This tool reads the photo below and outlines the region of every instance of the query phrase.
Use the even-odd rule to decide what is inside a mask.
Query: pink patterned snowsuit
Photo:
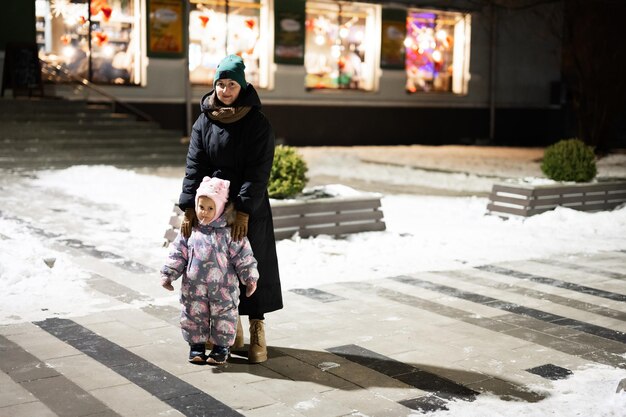
[[[245,284],[251,281],[257,282],[259,276],[257,266],[249,241],[245,238],[238,242],[232,239],[230,227],[226,226],[225,214],[207,225],[197,225],[187,240],[180,233],[172,244],[168,260],[160,272],[173,281],[182,275],[181,294],[180,301],[182,305],[181,326],[183,337],[189,344],[204,343],[208,340],[217,346],[232,346],[235,340],[238,313],[239,291],[238,278]]]

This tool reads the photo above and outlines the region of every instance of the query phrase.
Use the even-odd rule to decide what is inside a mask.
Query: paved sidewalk
[[[626,369],[626,295],[623,284],[626,277],[626,251],[489,265],[470,269],[416,274],[365,282],[336,283],[315,288],[302,287],[285,293],[285,309],[267,316],[267,337],[270,343],[270,360],[260,365],[247,365],[244,353],[234,355],[225,367],[197,366],[186,363],[187,347],[179,336],[177,304],[155,305],[149,301],[158,298],[153,272],[138,272],[137,264],[107,261],[77,245],[68,250],[78,264],[93,271],[95,277],[88,282],[94,297],[107,298],[106,311],[81,317],[49,318],[39,322],[0,326],[0,416],[238,416],[405,416],[422,411],[444,409],[449,401],[470,401],[487,394],[532,404],[544,399],[553,380],[573,374],[586,365],[596,363]]]
[[[186,362],[188,351],[178,328],[179,306],[175,299],[162,304],[163,292],[155,283],[156,270],[137,259],[55,235],[54,250],[65,252],[74,264],[92,274],[86,285],[91,297],[100,301],[101,311],[89,315],[50,316],[42,321],[0,325],[0,417],[43,416],[282,416],[337,417],[343,416],[398,417],[445,409],[458,401],[470,404],[489,396],[530,405],[545,401],[557,379],[577,376],[587,365],[602,365],[626,371],[626,247],[615,251],[485,265],[457,270],[418,273],[362,282],[341,282],[313,287],[307,286],[284,292],[285,309],[266,315],[270,359],[264,364],[248,365],[244,352],[237,352],[225,367],[197,366]],[[358,179],[361,169],[398,165],[423,172],[458,171],[493,180],[494,171],[514,178],[535,174],[538,150],[489,150],[493,161],[471,156],[488,152],[484,147],[381,147],[364,149],[358,148],[303,148],[303,155],[312,162],[330,159],[328,165],[359,159],[352,176],[328,175],[322,170],[314,171],[313,184],[330,179],[352,182],[379,191],[458,195],[476,194],[475,190],[456,190]],[[602,162],[601,172],[607,177],[626,178],[624,154]],[[72,211],[52,210],[65,223],[79,229]],[[152,169],[150,173],[181,178],[183,168]],[[19,215],[19,207],[3,207],[0,214]],[[51,233],[32,226],[35,234]]]

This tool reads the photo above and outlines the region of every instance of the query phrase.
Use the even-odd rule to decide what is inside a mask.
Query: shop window
[[[458,94],[467,94],[469,59],[470,15],[460,13],[411,9],[408,13],[406,22],[407,36],[405,40],[407,81],[406,88],[408,93],[427,92],[448,92]]]
[[[268,61],[267,42],[268,30],[266,25],[261,31],[261,27],[267,24],[268,7],[266,0],[191,0],[191,8],[189,20],[189,51],[190,81],[195,84],[212,85],[216,67],[223,57],[229,54],[235,54],[241,56],[245,64],[246,81],[258,87],[268,87],[267,75]]]
[[[306,4],[305,66],[306,70],[305,86],[307,90],[322,89],[342,89],[372,91],[375,87],[375,77],[377,65],[376,58],[379,54],[379,35],[376,23],[379,7],[374,5],[349,2],[331,2],[311,1]]]
[[[38,45],[39,55],[42,60],[51,64],[62,65],[74,75],[101,84],[118,84],[135,85],[141,82],[139,34],[139,0],[36,0],[36,41]],[[49,79],[49,81],[64,81],[62,77]]]

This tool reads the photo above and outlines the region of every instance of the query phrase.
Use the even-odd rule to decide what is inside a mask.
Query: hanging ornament
[[[95,44],[100,47],[108,43],[108,36],[106,33],[98,31],[99,32],[93,32],[93,39]]]
[[[61,42],[65,45],[69,45],[71,41],[71,36],[67,34],[63,34],[65,35],[61,35],[60,38]]]
[[[112,13],[112,9],[107,5],[107,6],[101,8],[101,11],[103,16],[103,20],[104,22],[108,22],[110,19]]]
[[[245,22],[246,26],[250,29],[252,29],[254,28],[256,23],[255,23],[254,19],[246,19]]]
[[[107,1],[108,0],[91,0],[90,5],[90,11],[92,16],[96,15],[100,12],[102,8],[107,7],[109,7]]]
[[[206,28],[207,25],[210,19],[209,16],[205,15],[199,15],[198,17],[201,22],[201,24],[202,28]]]

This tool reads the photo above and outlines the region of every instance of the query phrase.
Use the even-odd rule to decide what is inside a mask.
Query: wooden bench
[[[386,226],[383,220],[380,197],[364,196],[366,197],[329,197],[306,200],[271,200],[275,237],[278,240],[292,237],[295,233],[304,238],[323,234],[337,236],[346,234],[370,231],[384,231]],[[175,205],[169,223],[170,227],[165,233],[165,246],[174,240],[182,221],[182,211]]]
[[[565,185],[561,184],[539,185],[517,185],[495,184],[489,197],[490,201],[487,206],[488,212],[507,215],[512,214],[526,217],[545,212],[561,206],[583,211],[591,211],[610,210],[626,202],[626,182],[606,182],[602,183]]]
[[[295,200],[283,201],[272,201],[272,209],[275,235],[277,239],[291,238],[295,233],[304,238],[324,234],[337,236],[352,233],[356,233],[368,231],[382,231],[386,229],[381,208],[380,197],[330,197],[300,201]]]

